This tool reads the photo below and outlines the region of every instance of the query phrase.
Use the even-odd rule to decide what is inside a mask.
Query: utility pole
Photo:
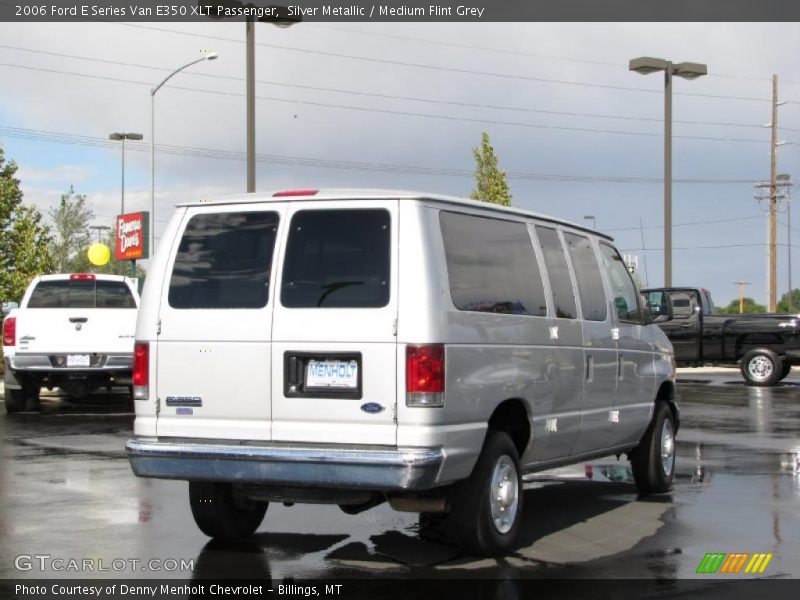
[[[773,73],[772,84],[772,105],[771,138],[770,185],[769,214],[769,279],[768,302],[768,312],[773,313],[777,310],[777,184],[777,141],[778,101],[778,76]]]
[[[739,286],[739,313],[742,314],[744,313],[744,290],[745,286],[750,285],[750,282],[738,281],[733,283]]]

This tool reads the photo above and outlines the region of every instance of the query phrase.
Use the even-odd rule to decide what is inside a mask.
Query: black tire
[[[193,482],[189,483],[190,505],[195,522],[202,532],[212,538],[224,541],[236,541],[248,538],[257,530],[263,519],[268,506],[268,502],[252,500],[236,492],[232,484],[211,482]]]
[[[635,483],[641,494],[662,493],[669,491],[672,486],[675,468],[675,420],[672,411],[666,402],[658,402],[654,416],[638,446],[629,454]]]
[[[25,411],[30,409],[27,397],[23,389],[10,389],[6,388],[5,393],[4,400],[6,411],[9,414]]]
[[[484,556],[496,556],[508,552],[512,547],[519,529],[523,508],[523,488],[518,453],[509,436],[503,432],[489,430],[481,453],[471,475],[452,489],[450,521],[456,541],[466,553]],[[499,515],[497,524],[493,516],[493,505]],[[492,500],[496,493],[498,501],[502,497],[502,502]],[[502,517],[506,509],[510,517]]]
[[[783,366],[781,357],[776,353],[768,348],[758,348],[748,351],[743,357],[741,363],[741,372],[744,378],[749,385],[760,386],[773,386],[779,381]]]
[[[779,379],[780,382],[784,379],[791,373],[792,365],[784,360],[780,374]]]

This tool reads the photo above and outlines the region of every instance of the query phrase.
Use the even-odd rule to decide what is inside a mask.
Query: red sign
[[[134,260],[148,258],[149,254],[147,241],[149,236],[149,212],[130,213],[117,216],[115,239],[115,257],[117,261],[126,260]]]

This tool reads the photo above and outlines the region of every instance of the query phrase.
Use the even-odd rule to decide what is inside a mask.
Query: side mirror
[[[11,310],[15,309],[19,306],[17,302],[2,302],[0,305],[2,308],[2,316],[5,317]]]
[[[670,295],[664,291],[652,291],[642,295],[644,299],[650,318],[650,322],[655,323],[662,323],[672,320],[673,316],[673,309]]]

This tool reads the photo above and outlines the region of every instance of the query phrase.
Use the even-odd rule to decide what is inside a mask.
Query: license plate
[[[305,387],[314,388],[356,389],[358,386],[358,363],[354,360],[349,361],[331,360],[310,360],[307,365]]]
[[[76,354],[74,355],[67,355],[66,362],[67,367],[90,367],[90,356],[87,354]]]

